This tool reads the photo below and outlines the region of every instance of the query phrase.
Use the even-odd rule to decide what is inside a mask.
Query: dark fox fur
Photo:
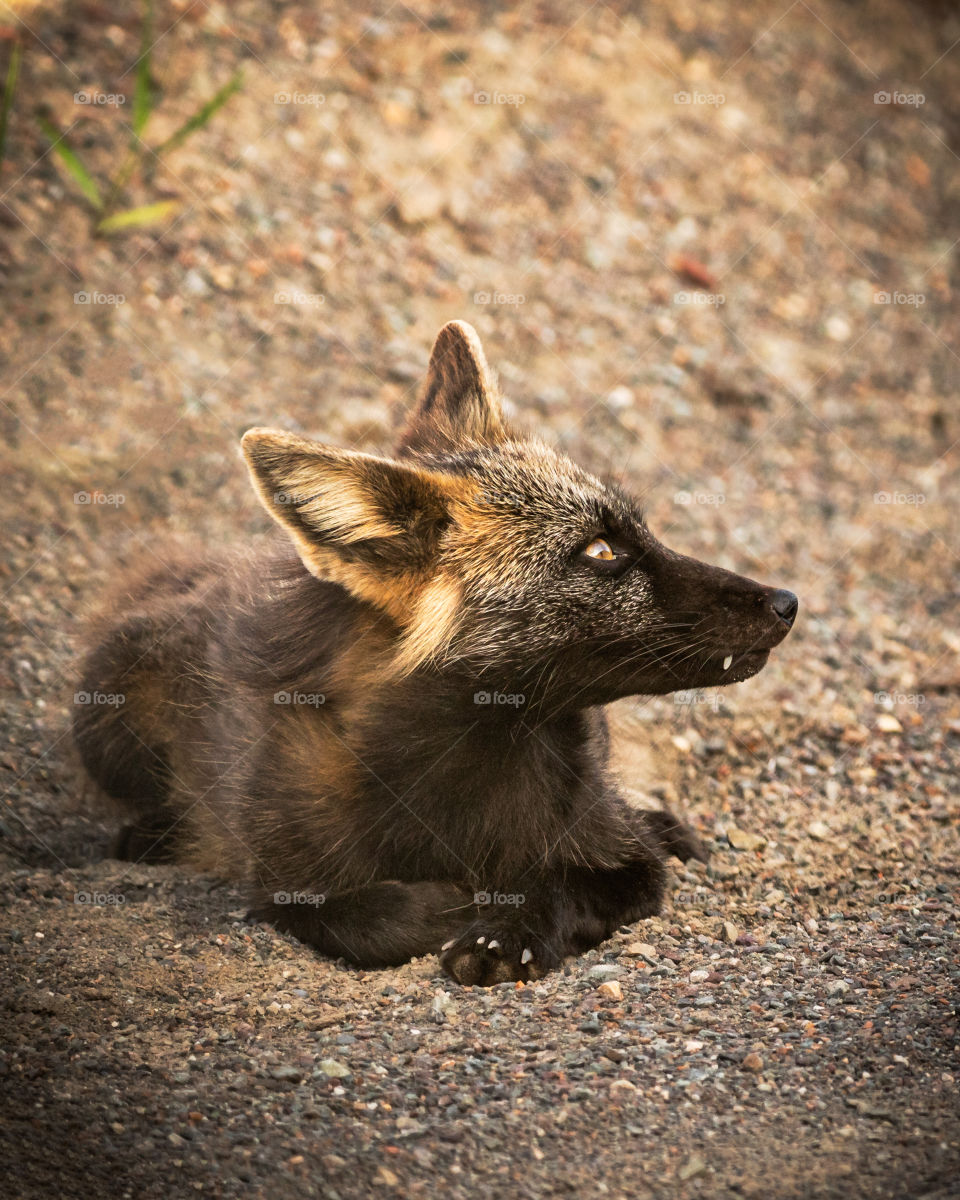
[[[543,444],[514,435],[505,425],[495,384],[473,328],[454,321],[437,336],[422,399],[392,459],[357,453],[264,428],[248,431],[241,444],[260,500],[291,539],[295,555],[174,562],[126,584],[124,605],[104,622],[83,667],[81,689],[90,695],[121,694],[125,703],[79,705],[74,733],[88,771],[131,815],[118,843],[119,856],[146,861],[177,857],[246,882],[255,913],[324,952],[370,968],[440,951],[445,969],[464,984],[534,978],[661,906],[667,856],[705,856],[694,835],[668,812],[637,812],[619,796],[607,769],[608,743],[602,705],[617,698],[740,681],[757,672],[794,623],[796,597],[672,552],[652,537],[635,502]]]

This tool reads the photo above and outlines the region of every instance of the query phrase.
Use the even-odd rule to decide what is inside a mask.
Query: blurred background
[[[453,317],[476,326],[517,421],[643,496],[652,529],[672,547],[799,593],[799,623],[760,677],[724,690],[619,704],[618,762],[640,798],[674,803],[718,849],[708,885],[688,870],[660,928],[693,953],[742,938],[755,945],[786,932],[816,955],[869,948],[884,977],[831,992],[811,967],[818,1037],[832,1038],[839,1080],[852,1053],[873,1072],[874,1037],[912,1048],[881,1086],[916,1086],[919,1108],[942,1101],[944,1113],[894,1148],[910,1171],[956,1156],[956,1101],[942,1055],[951,1035],[945,961],[910,949],[955,933],[960,666],[958,523],[960,22],[955,5],[892,0],[658,0],[432,5],[428,3],[88,2],[0,5],[0,645],[0,845],[17,922],[47,931],[14,939],[27,1059],[39,1037],[32,981],[55,961],[60,990],[115,966],[166,1030],[195,1018],[164,982],[177,961],[158,951],[157,979],[130,965],[127,946],[184,933],[209,974],[183,989],[260,994],[261,959],[237,982],[252,937],[299,959],[304,978],[340,997],[354,977],[264,931],[233,926],[237,958],[220,960],[225,902],[169,868],[141,868],[133,883],[171,907],[131,903],[110,918],[70,901],[78,881],[109,890],[108,827],[75,805],[85,786],[68,748],[80,618],[101,599],[121,562],[162,557],[169,542],[260,544],[272,531],[246,480],[237,440],[250,425],[274,425],[352,447],[386,453],[417,392],[436,330]],[[855,1157],[843,1098],[815,1099],[822,1060],[811,1058],[789,1135],[774,1131],[771,1171],[795,1151],[841,1179]],[[728,1021],[750,1039],[770,1033],[753,987]],[[873,1125],[857,1167],[885,1179],[888,1125]],[[31,1105],[12,1136],[47,1139]],[[808,1143],[829,1105],[836,1143]],[[115,1169],[91,1141],[83,1170]],[[397,972],[397,988],[426,978],[436,965]],[[749,1151],[735,1130],[729,1179]],[[101,1006],[76,1021],[102,1033]],[[160,1034],[162,1072],[179,1061]],[[840,1003],[848,1024],[828,1032]]]
[[[61,668],[71,669],[74,624],[118,560],[156,552],[170,536],[210,545],[267,531],[237,455],[243,429],[267,423],[364,449],[386,451],[416,394],[435,331],[454,316],[476,325],[518,420],[643,494],[654,531],[676,548],[797,591],[804,618],[761,678],[722,693],[722,703],[768,713],[770,699],[851,727],[890,710],[901,727],[924,717],[916,695],[949,705],[958,683],[956,498],[957,264],[960,204],[960,20],[949,8],[905,2],[485,5],[478,7],[172,3],[25,4],[3,10],[0,37],[7,93],[0,203],[4,553],[1,565],[13,741],[49,743]],[[642,712],[696,726],[700,714],[664,701]]]

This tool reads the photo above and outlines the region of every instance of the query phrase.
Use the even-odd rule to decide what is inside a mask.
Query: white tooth
[[[724,658],[723,664],[723,671],[727,670],[731,666],[733,659],[733,655],[729,655]]]

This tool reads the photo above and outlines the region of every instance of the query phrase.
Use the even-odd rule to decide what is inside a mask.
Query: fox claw
[[[441,954],[441,966],[452,978],[464,985],[492,986],[501,982],[535,980],[560,963],[560,957],[544,943],[537,943],[536,962],[534,950],[524,944],[524,933],[501,930],[494,936],[478,933],[476,928],[467,931],[451,944],[447,943]]]

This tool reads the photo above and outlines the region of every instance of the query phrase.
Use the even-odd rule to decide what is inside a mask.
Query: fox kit
[[[392,458],[340,449],[271,429],[251,429],[241,443],[258,498],[290,540],[281,555],[173,561],[127,582],[122,605],[104,619],[82,670],[83,691],[124,695],[123,705],[82,705],[75,721],[75,737],[89,774],[129,813],[116,853],[139,861],[182,859],[247,884],[254,914],[323,952],[366,968],[438,952],[449,975],[467,985],[533,978],[661,907],[668,855],[706,857],[694,834],[667,811],[636,811],[621,798],[609,773],[604,704],[621,697],[736,682],[756,674],[795,621],[797,597],[673,552],[655,539],[635,502],[542,443],[511,433],[475,331],[454,321],[438,334],[420,402]]]

